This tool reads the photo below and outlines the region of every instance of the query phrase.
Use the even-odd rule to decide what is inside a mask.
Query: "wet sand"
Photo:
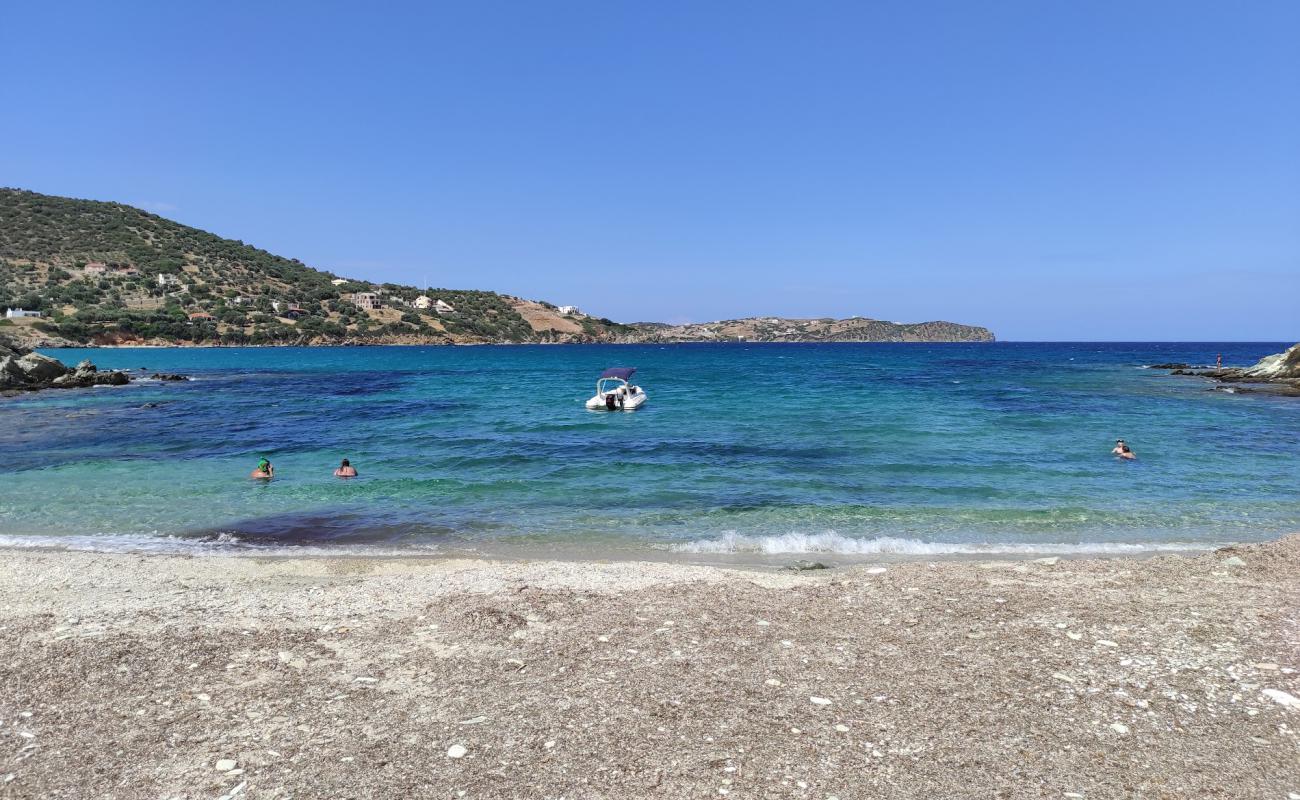
[[[611,562],[144,556],[42,551],[6,551],[0,567],[0,797],[174,797],[687,798],[1206,797],[1300,798],[1300,534],[1276,542],[1199,555],[1143,559],[907,562],[798,572],[661,563]]]

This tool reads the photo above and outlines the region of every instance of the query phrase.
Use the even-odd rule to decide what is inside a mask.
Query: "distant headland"
[[[988,329],[949,322],[896,323],[862,317],[810,319],[762,317],[678,325],[649,322],[621,324],[576,308],[480,290],[425,288],[345,277],[119,203],[65,198],[16,189],[0,189],[0,330],[24,345],[37,347],[137,345],[177,346],[698,342],[735,341],[782,342],[992,342],[995,337]]]

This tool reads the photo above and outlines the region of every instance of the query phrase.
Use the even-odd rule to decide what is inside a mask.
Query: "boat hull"
[[[607,405],[604,395],[598,395],[594,396],[587,401],[585,405],[588,410],[600,411],[632,411],[641,407],[647,402],[648,398],[645,392],[642,391],[631,397],[625,398],[621,407],[616,404],[614,408],[610,409]]]

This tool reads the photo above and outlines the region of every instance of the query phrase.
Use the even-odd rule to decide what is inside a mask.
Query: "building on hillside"
[[[331,280],[331,284],[335,286],[339,286],[348,283],[349,279],[337,278]]]
[[[252,300],[246,296],[240,295],[233,298],[229,301],[231,305],[240,306],[248,305]]]
[[[433,304],[433,308],[439,315],[451,313],[455,313],[455,308],[446,302],[438,298]]]
[[[174,286],[179,285],[180,281],[175,275],[165,274],[157,274],[157,285],[161,288],[165,288],[169,286]]]
[[[107,265],[102,262],[88,262],[83,269],[83,273],[88,275],[93,274],[103,274],[107,272]]]
[[[413,301],[413,305],[416,309],[425,310],[430,309],[433,303],[431,298],[426,295],[420,295]]]
[[[283,313],[285,317],[295,320],[307,314],[307,311],[302,308],[299,304],[293,303],[289,303]]]
[[[5,315],[6,319],[25,318],[39,318],[43,317],[43,313],[39,311],[22,309],[23,308],[7,308]]]
[[[136,267],[127,265],[129,266],[117,267],[113,269],[114,274],[132,277],[140,275],[139,271]]]
[[[212,314],[205,312],[196,312],[188,314],[188,319],[191,321],[212,321],[216,319]]]
[[[559,313],[563,315],[577,315],[581,313],[580,309],[577,306],[571,305],[558,306]]]
[[[355,305],[365,310],[375,310],[382,307],[378,294],[371,292],[356,292],[351,295],[351,302]]]

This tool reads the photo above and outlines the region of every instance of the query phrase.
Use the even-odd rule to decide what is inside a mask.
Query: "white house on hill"
[[[351,301],[357,306],[365,310],[374,310],[381,307],[381,302],[377,293],[369,292],[357,292],[352,294]]]
[[[581,313],[579,307],[572,305],[558,306],[559,313],[563,315],[577,315]]]
[[[455,313],[455,308],[441,299],[439,299],[434,302],[433,308],[438,314]]]
[[[5,318],[9,319],[20,318],[39,318],[43,317],[43,313],[39,311],[27,310],[20,308],[8,308],[5,314]]]

